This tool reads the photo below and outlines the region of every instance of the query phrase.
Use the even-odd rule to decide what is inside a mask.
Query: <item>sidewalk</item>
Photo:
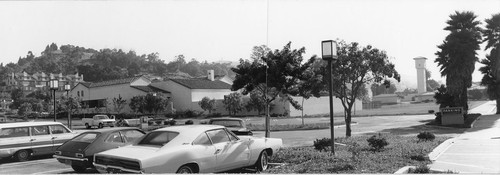
[[[444,142],[435,149],[428,157],[434,162],[430,166],[431,170],[444,171],[450,171],[462,173],[500,173],[500,115],[494,115],[496,104],[493,100],[493,102],[489,102],[470,110],[470,113],[481,113],[482,115],[474,124],[473,128],[469,129],[463,134],[455,138],[450,139]]]

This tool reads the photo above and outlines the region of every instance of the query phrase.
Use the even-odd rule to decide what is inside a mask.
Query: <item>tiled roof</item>
[[[82,85],[89,87],[89,88],[96,87],[108,86],[112,85],[123,84],[130,83],[134,81],[140,77],[131,77],[129,78],[118,79],[105,81],[92,83],[84,84]]]
[[[150,86],[130,86],[132,87],[140,90],[146,92],[159,92],[170,93],[169,91],[161,89],[156,87]]]
[[[211,81],[207,79],[169,79],[172,81],[182,85],[188,88],[193,89],[231,89],[231,85],[228,84],[219,80]]]

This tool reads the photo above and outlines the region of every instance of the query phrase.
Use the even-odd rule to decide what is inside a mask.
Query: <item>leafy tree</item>
[[[209,112],[210,115],[212,111],[215,111],[216,107],[216,101],[215,99],[211,99],[208,97],[203,97],[201,101],[198,102],[200,103],[198,103],[203,110],[206,111],[208,110]]]
[[[232,112],[233,115],[235,115],[243,109],[242,95],[241,94],[237,92],[233,92],[233,93],[224,96],[223,105],[224,103],[225,108],[229,113],[230,116]]]
[[[299,93],[298,95],[302,97],[301,108],[300,107],[301,113],[302,126],[303,124],[304,126],[304,101],[309,98],[313,96],[317,98],[321,97],[320,93],[323,89],[321,88],[325,87],[322,84],[323,77],[322,75],[317,73],[317,70],[319,70],[319,67],[316,67],[312,65],[302,73],[304,78],[300,80],[299,87]]]
[[[381,83],[383,81],[389,78],[393,78],[399,82],[400,80],[400,74],[394,69],[394,64],[390,63],[385,51],[380,50],[369,45],[365,47],[360,47],[357,42],[347,43],[344,41],[338,41],[339,48],[337,52],[338,60],[333,63],[332,77],[334,86],[333,91],[334,95],[341,100],[345,112],[346,134],[347,138],[351,136],[351,124],[352,110],[356,100],[365,96],[365,84]],[[319,73],[323,74],[324,79],[322,84],[325,85],[324,89],[328,89],[326,85],[328,81],[327,61],[323,61],[324,66]]]
[[[127,100],[123,99],[120,94],[118,98],[114,97],[112,100],[113,105],[114,109],[115,112],[117,113],[121,113],[121,110],[125,107]]]
[[[144,113],[144,107],[146,103],[145,100],[144,96],[134,96],[133,98],[132,96],[130,103],[129,102],[129,107],[136,113]]]
[[[496,114],[500,114],[500,13],[492,15],[490,19],[485,20],[486,24],[486,28],[483,32],[484,40],[482,41],[487,43],[485,50],[491,49],[490,53],[486,57],[486,59],[481,60],[481,63],[485,65],[479,69],[484,74],[480,84],[487,86],[487,93],[488,97],[492,100],[496,100],[497,110]]]
[[[375,83],[371,85],[371,89],[373,96],[379,95],[382,94],[393,94],[395,93],[397,89],[394,83],[390,83],[390,81],[384,81],[384,83],[380,84]]]
[[[24,93],[22,89],[17,88],[17,89],[12,90],[11,93],[11,98],[14,102],[10,105],[10,108],[16,109],[23,103],[19,100],[22,98],[24,98]]]
[[[162,111],[165,110],[168,104],[168,99],[165,97],[160,93],[148,93],[144,98],[145,101],[144,108],[146,111],[151,112],[157,113]]]
[[[467,99],[467,88],[471,87],[472,83],[472,74],[474,70],[475,63],[478,59],[476,56],[476,50],[478,50],[481,39],[481,29],[479,26],[480,22],[476,20],[476,15],[472,12],[469,11],[465,12],[460,12],[456,11],[455,14],[450,15],[450,20],[447,21],[448,26],[443,29],[451,32],[445,39],[442,44],[438,46],[439,50],[440,51],[436,52],[437,57],[435,61],[440,67],[441,75],[446,77],[446,83],[447,91],[453,98],[453,106],[458,106],[463,107],[466,111],[468,110]]]
[[[18,115],[23,116],[24,116],[32,112],[32,107],[31,103],[25,102],[26,103],[22,103],[19,108],[18,113]]]
[[[260,91],[255,90],[251,92],[250,93],[249,100],[245,105],[245,107],[249,112],[254,110],[258,112],[257,114],[260,115],[262,111],[264,111],[266,106],[265,105],[265,99],[261,98],[263,97],[263,94],[260,94]]]
[[[440,87],[440,84],[436,81],[433,79],[431,79],[431,72],[427,69],[425,69],[426,75],[426,82],[427,88],[426,86],[426,91],[431,92],[435,91],[436,90]]]

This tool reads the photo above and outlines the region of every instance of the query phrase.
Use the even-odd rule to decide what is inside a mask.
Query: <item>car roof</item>
[[[208,130],[218,129],[222,128],[226,128],[224,126],[216,125],[182,125],[178,126],[174,126],[162,128],[153,131],[151,132],[164,131],[176,132],[180,134],[172,141],[177,143],[166,144],[169,145],[173,145],[177,144],[190,143],[195,140],[198,136]]]
[[[112,127],[110,128],[105,128],[93,130],[88,130],[82,133],[92,132],[103,133],[108,133],[121,130],[140,130],[140,129],[132,127]]]
[[[62,123],[58,122],[37,122],[31,121],[33,122],[24,122],[6,123],[0,123],[0,129],[3,128],[20,127],[38,126],[43,125],[62,125]]]
[[[243,119],[239,118],[228,117],[225,117],[221,118],[214,118],[210,119],[211,121],[218,120],[234,120],[243,121]]]

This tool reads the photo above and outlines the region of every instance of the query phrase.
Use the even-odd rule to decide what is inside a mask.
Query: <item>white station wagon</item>
[[[185,125],[168,127],[155,130],[145,135],[134,144],[110,150],[95,154],[94,159],[94,166],[101,173],[203,173],[222,172],[235,169],[247,167],[255,167],[259,170],[267,170],[269,157],[278,151],[282,145],[282,140],[278,138],[259,138],[251,136],[237,136],[233,133],[222,126],[216,125]]]
[[[19,122],[15,123],[0,123],[0,158],[5,158],[12,157],[18,161],[24,161],[29,160],[30,157],[34,155],[48,155],[53,154],[57,147],[58,147],[68,140],[74,137],[77,133],[73,132],[61,123],[57,122]]]

